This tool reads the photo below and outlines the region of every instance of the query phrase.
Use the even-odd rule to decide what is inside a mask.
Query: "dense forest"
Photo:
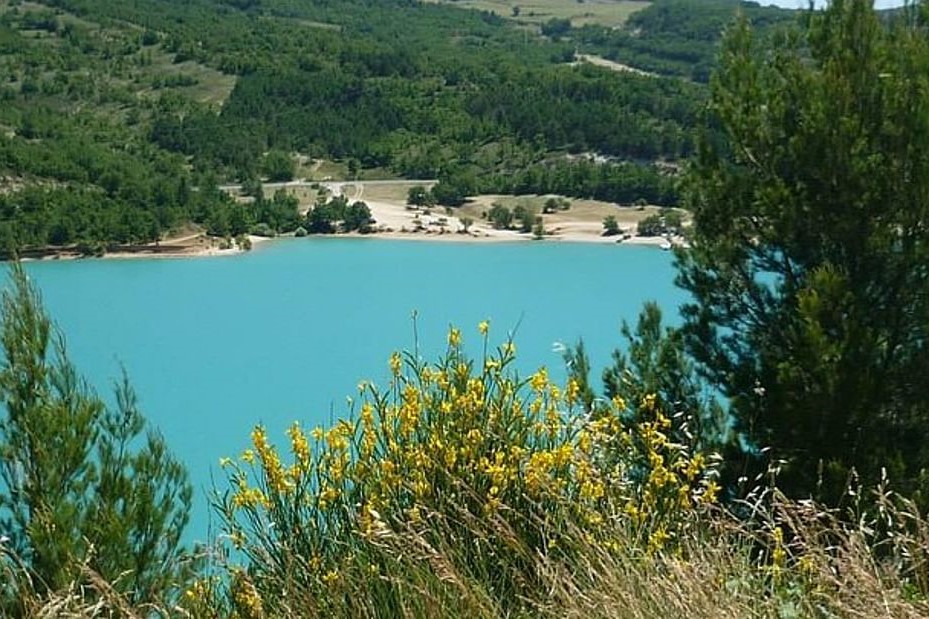
[[[242,205],[213,188],[223,182],[253,183],[262,178],[288,179],[292,173],[269,174],[268,158],[276,154],[348,161],[358,168],[376,169],[405,178],[439,178],[442,203],[452,206],[477,192],[548,192],[627,203],[642,200],[667,206],[679,202],[673,163],[693,153],[697,111],[706,94],[704,85],[677,77],[709,63],[725,22],[736,12],[739,3],[720,1],[702,10],[698,21],[688,3],[660,0],[634,15],[626,29],[612,33],[594,27],[530,33],[492,13],[411,1],[369,2],[360,0],[299,2],[293,0],[118,2],[95,0],[50,0],[41,4],[12,2],[0,7],[0,172],[0,248],[75,246],[92,253],[112,245],[151,242],[192,221],[212,233],[247,229],[263,221],[261,200]],[[576,50],[600,53],[668,76],[654,77],[574,63]],[[611,39],[634,33],[636,42],[660,41],[647,49]],[[758,19],[774,22],[790,13],[764,10]],[[660,45],[688,48],[693,53],[675,55]]]

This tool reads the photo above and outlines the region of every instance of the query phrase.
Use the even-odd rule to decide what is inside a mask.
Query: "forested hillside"
[[[275,175],[270,163],[296,157],[350,161],[352,169],[373,168],[405,178],[440,178],[437,198],[451,206],[476,193],[552,192],[624,203],[641,200],[665,206],[677,202],[675,180],[664,164],[692,154],[697,113],[705,88],[689,80],[612,71],[574,60],[578,48],[674,75],[696,76],[710,60],[724,23],[735,13],[736,3],[716,2],[694,13],[693,4],[661,0],[629,18],[629,29],[609,31],[593,26],[565,32],[544,25],[533,33],[493,13],[409,1],[181,0],[154,1],[50,0],[44,3],[10,2],[0,7],[0,127],[0,244],[5,248],[77,245],[88,251],[102,251],[107,245],[150,242],[191,221],[218,235],[236,235],[265,220],[261,204],[239,205],[212,188],[222,181],[254,183],[262,177],[290,178],[292,165]],[[784,12],[762,11],[764,18]]]
[[[632,15],[622,29],[612,29],[590,24],[569,33],[578,41],[580,49],[645,70],[665,75],[681,76],[699,82],[706,82],[716,62],[721,31],[740,13],[762,34],[776,30],[778,26],[789,25],[795,21],[795,12],[774,7],[762,7],[760,3],[725,0],[666,0],[652,3],[649,7]]]

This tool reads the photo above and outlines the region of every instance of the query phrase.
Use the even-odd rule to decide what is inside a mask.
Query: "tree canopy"
[[[893,483],[908,490],[927,490],[929,395],[921,381],[929,372],[929,231],[929,47],[920,13],[906,12],[890,24],[881,24],[868,0],[834,0],[826,11],[809,14],[805,32],[782,37],[762,56],[756,52],[757,41],[744,19],[728,32],[709,103],[710,121],[723,129],[716,139],[704,138],[686,177],[686,193],[695,221],[691,250],[679,255],[679,282],[695,299],[684,308],[687,345],[712,381],[729,397],[738,440],[732,447],[747,467],[736,474],[780,466],[780,485],[793,494],[838,501],[855,471],[863,482],[877,482],[885,469]]]

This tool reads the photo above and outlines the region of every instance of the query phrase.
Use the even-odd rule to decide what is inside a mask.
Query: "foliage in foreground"
[[[684,408],[699,408],[698,392],[656,383],[655,369],[680,353],[680,342],[660,337],[660,317],[653,310],[644,312],[634,336],[627,328],[631,352],[606,373],[609,400],[595,398],[576,372],[563,388],[553,384],[544,368],[521,380],[514,371],[515,348],[510,341],[489,353],[485,323],[483,358],[473,362],[462,353],[460,331],[450,332],[448,352],[435,364],[423,363],[415,354],[390,356],[392,379],[385,390],[363,382],[359,404],[346,420],[305,433],[297,423],[288,430],[289,455],[274,448],[264,427],[254,428],[251,447],[236,460],[223,461],[231,486],[216,502],[231,553],[191,582],[188,556],[176,549],[138,573],[126,562],[140,558],[130,542],[147,533],[168,544],[175,529],[166,522],[144,522],[141,495],[159,486],[134,484],[113,490],[129,500],[121,512],[93,478],[129,480],[126,469],[114,469],[105,448],[84,467],[83,487],[97,503],[82,503],[76,493],[46,498],[37,512],[76,515],[45,528],[39,523],[0,539],[0,569],[5,615],[48,617],[176,616],[188,617],[436,616],[651,617],[655,615],[721,617],[831,615],[917,617],[929,613],[929,525],[913,504],[881,491],[850,519],[764,490],[737,504],[738,518],[716,505],[715,459],[692,436],[697,419]],[[51,327],[20,271],[4,308],[5,390],[14,376],[59,375],[64,364],[21,353],[11,338],[17,327],[20,347],[41,344]],[[47,406],[33,406],[25,419],[37,429],[68,402],[79,409],[98,410],[91,394],[57,400],[40,380],[31,384]],[[52,543],[60,550],[54,580],[40,568],[35,550],[20,549],[23,540]],[[32,488],[56,484],[52,462],[36,452]],[[151,441],[130,459],[140,475],[151,452]],[[20,411],[7,390],[6,437]],[[106,445],[109,430],[103,426],[89,446]],[[8,503],[24,494],[0,495]],[[572,357],[579,369],[584,353]],[[35,541],[30,535],[56,533]]]
[[[197,582],[185,600],[193,614],[223,613],[242,617],[285,616],[631,616],[762,616],[828,613],[867,616],[917,616],[925,611],[927,525],[914,507],[882,494],[874,511],[861,511],[859,523],[850,525],[814,505],[793,503],[773,491],[758,492],[739,506],[740,519],[717,507],[714,456],[695,449],[686,412],[667,417],[653,395],[628,403],[619,395],[590,409],[583,405],[583,388],[573,376],[563,388],[553,384],[543,368],[523,381],[513,369],[515,347],[509,342],[489,353],[484,323],[484,356],[475,363],[462,354],[459,330],[450,331],[448,352],[435,364],[424,363],[414,354],[391,356],[392,380],[385,390],[363,382],[359,410],[328,428],[315,428],[307,435],[297,423],[288,429],[289,455],[276,449],[263,426],[253,429],[252,446],[235,459],[224,460],[230,487],[216,499],[225,535],[234,549],[216,576]]]
[[[146,429],[133,393],[126,379],[116,387],[116,406],[107,406],[80,378],[67,357],[62,336],[58,335],[20,265],[12,270],[12,288],[4,292],[2,308],[0,394],[5,411],[0,420],[0,616],[31,615],[49,599],[61,597],[63,591],[80,591],[80,601],[108,605],[113,599],[128,607],[143,608],[170,600],[172,593],[183,587],[194,565],[179,540],[188,517],[192,493],[185,469],[170,454],[161,435]]]

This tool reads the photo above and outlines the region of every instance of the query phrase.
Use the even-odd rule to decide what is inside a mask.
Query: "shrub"
[[[614,236],[620,233],[621,231],[615,216],[610,215],[603,219],[603,225],[604,229],[603,236]]]
[[[363,604],[376,604],[379,613],[400,612],[406,591],[422,578],[456,578],[472,598],[477,590],[492,596],[495,610],[513,613],[542,588],[536,557],[566,560],[575,552],[572,541],[579,528],[586,539],[606,541],[618,527],[628,532],[646,555],[675,547],[704,505],[714,502],[717,490],[709,457],[669,441],[664,432],[670,423],[650,397],[630,407],[619,396],[590,416],[579,399],[579,384],[572,378],[562,388],[552,383],[544,367],[524,381],[514,372],[515,348],[510,340],[476,362],[462,353],[460,331],[451,329],[447,353],[435,364],[424,363],[412,354],[390,356],[391,382],[383,391],[368,382],[360,385],[360,408],[329,428],[314,428],[308,435],[296,422],[288,431],[290,454],[286,462],[261,425],[252,431],[252,446],[238,460],[224,460],[230,488],[216,500],[225,533],[247,562],[247,570],[230,571],[232,584],[252,593],[242,598],[231,594],[231,604],[244,614],[259,610],[270,615],[355,614]],[[417,540],[422,561],[413,566],[403,550],[411,539]],[[485,352],[488,347],[486,323],[481,323]]]
[[[533,235],[533,240],[539,240],[543,239],[546,233],[544,225],[544,219],[540,216],[535,216],[535,222],[532,229]]]
[[[534,211],[530,208],[520,204],[513,209],[512,216],[519,224],[519,231],[522,233],[526,233],[531,232],[536,218]]]
[[[494,203],[489,211],[487,216],[492,225],[495,229],[509,229],[513,221],[514,214],[505,206],[498,203]]]
[[[264,222],[259,222],[251,227],[249,232],[255,236],[268,237],[268,238],[275,237],[277,234],[275,230],[268,224]]]

